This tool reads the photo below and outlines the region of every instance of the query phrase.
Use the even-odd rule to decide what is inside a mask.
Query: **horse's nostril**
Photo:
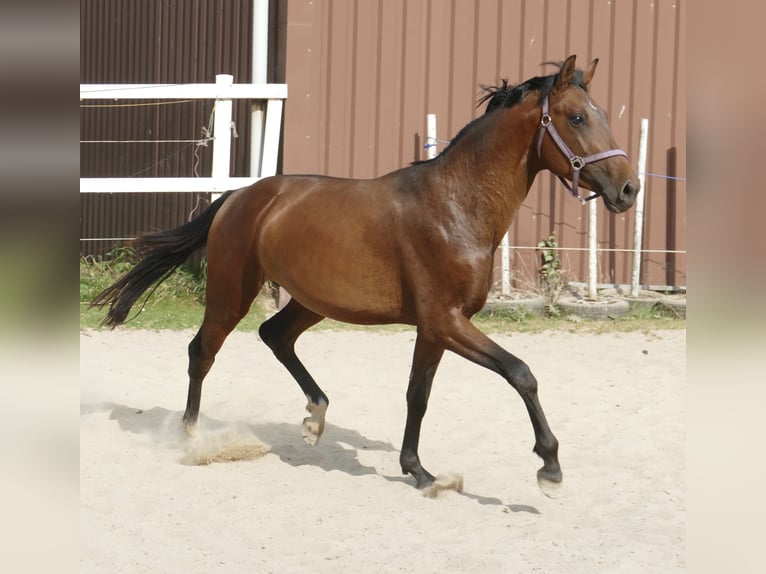
[[[627,181],[624,186],[622,190],[622,196],[626,199],[630,199],[634,197],[638,192],[639,188],[639,184],[635,184],[631,181]]]

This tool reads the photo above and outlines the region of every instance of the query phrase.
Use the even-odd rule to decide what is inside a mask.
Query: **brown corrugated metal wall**
[[[481,85],[496,84],[504,76],[517,83],[545,71],[539,64],[577,53],[581,67],[597,56],[601,62],[591,89],[595,99],[607,109],[617,141],[637,162],[640,118],[647,117],[650,125],[648,173],[685,176],[685,10],[682,2],[647,0],[481,0],[289,0],[287,12],[286,79],[291,91],[286,105],[284,143],[284,171],[363,178],[377,176],[424,157],[425,114],[437,113],[439,138],[448,139],[484,110],[474,107]],[[530,247],[554,231],[561,247],[587,248],[587,209],[571,198],[551,175],[540,174],[511,231],[511,245]],[[647,177],[644,248],[654,250],[685,250],[685,182]],[[686,285],[685,254],[649,253],[642,258],[642,284]],[[634,212],[614,215],[599,207],[599,248],[632,249]],[[629,283],[632,255],[606,251],[599,256],[600,282]],[[518,284],[533,280],[538,261],[533,250],[515,250],[512,264]],[[572,279],[583,281],[587,276],[587,257],[582,251],[565,251],[562,257]]]
[[[248,83],[251,76],[251,56],[252,2],[248,0],[169,1],[141,0],[81,0],[81,83],[214,83],[216,74],[233,74],[235,83]],[[202,139],[202,128],[209,125],[213,101],[121,100],[112,104],[101,101],[81,101],[81,140],[98,142],[106,140],[188,140],[180,143],[81,143],[81,177],[189,177],[210,175],[211,155],[206,147],[191,142]],[[81,195],[81,238],[130,237],[141,231],[170,228],[183,223],[192,211],[207,200],[209,194],[138,193]],[[232,142],[232,176],[249,176],[250,104],[249,100],[236,100],[233,115],[239,137]],[[103,255],[115,246],[113,241],[81,241],[81,254]]]

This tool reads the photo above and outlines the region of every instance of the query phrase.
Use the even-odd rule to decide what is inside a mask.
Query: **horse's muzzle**
[[[640,189],[640,182],[632,178],[627,180],[619,191],[615,195],[614,199],[609,198],[611,194],[606,193],[602,193],[605,205],[610,212],[617,213],[621,213],[632,207],[635,202],[637,196]]]

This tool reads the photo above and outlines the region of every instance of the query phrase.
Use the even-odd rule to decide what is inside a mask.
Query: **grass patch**
[[[650,309],[633,310],[624,318],[609,320],[581,319],[564,315],[554,316],[539,316],[523,308],[478,313],[472,321],[482,331],[488,333],[538,333],[551,330],[598,333],[641,331],[646,332],[667,329],[685,329],[686,320],[675,317],[672,311],[659,305]],[[146,294],[134,305],[127,322],[121,328],[160,330],[199,329],[204,313],[205,265],[198,270],[182,267],[159,286],[147,301]],[[107,310],[87,308],[89,303],[95,295],[112,283],[135,264],[134,254],[128,249],[123,248],[112,253],[109,260],[96,260],[92,258],[80,258],[80,328],[98,329]],[[241,331],[255,331],[262,322],[274,312],[274,303],[268,289],[264,289],[252,306],[250,312],[236,328]],[[412,326],[402,325],[370,326],[351,325],[327,319],[316,326],[313,330],[369,330],[402,331],[413,330]]]
[[[148,290],[135,304],[122,328],[149,329],[155,330],[164,329],[175,330],[199,328],[204,314],[204,304],[206,271],[204,264],[197,270],[184,265],[157,287],[155,291],[147,299]],[[89,308],[90,301],[101,291],[110,285],[129,270],[136,262],[134,254],[129,248],[123,248],[113,251],[108,260],[98,260],[91,258],[80,258],[80,327],[98,329],[106,313],[107,309]],[[255,330],[269,314],[269,294],[263,293],[252,306],[251,311],[238,327],[242,330]]]
[[[552,330],[576,333],[648,332],[669,329],[686,329],[686,319],[679,319],[673,316],[671,312],[665,309],[659,309],[654,311],[632,311],[622,318],[604,320],[588,319],[562,314],[554,316],[546,315],[542,316],[528,313],[520,318],[502,314],[480,312],[472,318],[473,323],[485,333],[539,333]]]

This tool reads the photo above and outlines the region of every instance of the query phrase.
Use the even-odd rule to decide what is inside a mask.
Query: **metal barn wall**
[[[437,113],[439,139],[449,139],[482,111],[474,106],[482,85],[496,84],[504,77],[515,83],[551,70],[540,66],[545,61],[562,61],[568,54],[576,53],[581,68],[596,56],[600,61],[590,92],[608,112],[617,143],[637,162],[640,118],[650,119],[648,173],[685,177],[685,121],[686,9],[680,0],[288,0],[286,16],[286,81],[291,89],[285,112],[283,167],[285,173],[313,173],[360,178],[375,177],[425,157],[424,141],[426,114]],[[572,198],[548,172],[539,175],[511,231],[511,245],[529,247],[554,232],[560,247],[587,248],[588,209]],[[679,251],[686,249],[686,181],[650,176],[646,184],[645,249]],[[686,259],[684,254],[648,253],[643,256],[641,284],[686,286]],[[634,212],[612,215],[599,206],[599,247],[610,249],[632,249]],[[599,262],[601,283],[630,283],[632,255],[619,252],[602,252]],[[538,263],[534,250],[515,249],[512,264],[518,286],[534,281]],[[572,281],[587,279],[587,255],[581,251],[564,251],[561,257]]]
[[[231,73],[236,83],[250,82],[251,72],[252,0],[81,0],[81,58],[80,83],[214,83],[216,74]],[[209,176],[211,167],[210,149],[188,141],[202,139],[202,128],[209,125],[213,101],[121,100],[112,104],[101,101],[81,101],[81,140],[100,142],[108,140],[188,140],[180,143],[81,143],[81,177],[176,177]],[[193,211],[207,201],[208,194],[171,194],[134,193],[81,195],[81,238],[108,237],[131,237],[141,231],[170,228],[182,224]],[[250,100],[234,101],[234,120],[239,137],[232,142],[232,176],[249,176]],[[116,244],[111,241],[81,241],[81,255],[104,255]]]

